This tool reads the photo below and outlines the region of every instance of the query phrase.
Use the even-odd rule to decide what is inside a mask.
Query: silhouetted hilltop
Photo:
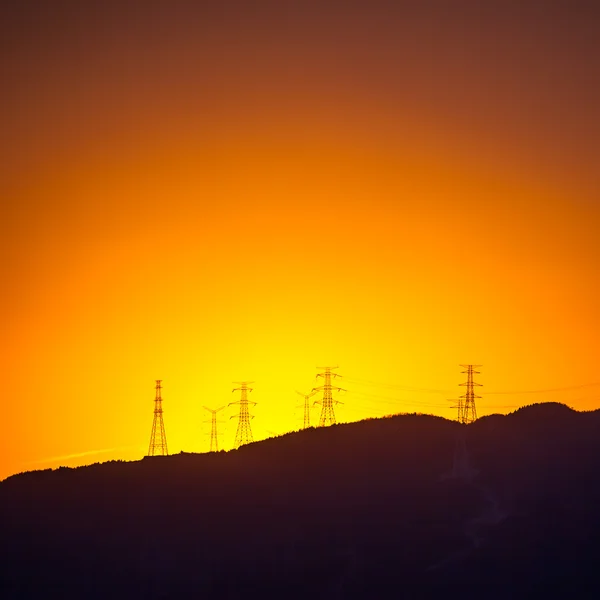
[[[600,412],[578,413],[563,405],[550,403],[526,407],[506,416],[492,415],[467,426],[433,416],[405,415],[302,431],[242,447],[238,451],[149,458],[136,462],[112,462],[73,469],[46,470],[16,475],[0,483],[0,598],[7,598],[229,598],[435,598],[452,591],[469,598],[545,598],[564,589],[575,598],[580,585],[600,590],[595,576],[600,530]]]

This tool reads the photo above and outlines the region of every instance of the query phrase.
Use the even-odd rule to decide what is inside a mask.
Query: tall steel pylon
[[[312,396],[316,394],[315,390],[307,394],[302,393],[298,391],[295,392],[304,398],[304,406],[303,404],[304,412],[304,423],[303,428],[305,429],[310,427],[310,407],[309,400]]]
[[[222,421],[217,421],[217,413],[226,408],[223,406],[217,409],[212,409],[208,407],[204,406],[203,408],[211,413],[211,421],[203,421],[206,423],[211,423],[211,431],[210,448],[210,452],[218,451],[217,423]]]
[[[323,390],[323,398],[321,401],[317,401],[313,404],[321,404],[322,406],[319,422],[319,427],[331,425],[336,423],[334,408],[334,404],[342,403],[333,399],[332,394],[333,391],[346,391],[339,387],[333,386],[331,382],[332,378],[339,377],[340,375],[331,371],[339,367],[316,367],[319,369],[324,369],[324,372],[317,374],[317,378],[322,376],[324,380],[324,385],[322,386],[313,388],[312,393]]]
[[[458,421],[463,424],[473,423],[477,418],[476,405],[475,400],[482,397],[477,395],[474,392],[474,386],[481,386],[481,384],[474,382],[473,375],[481,373],[475,369],[483,365],[473,365],[461,364],[460,366],[467,369],[461,373],[467,373],[467,382],[458,385],[467,387],[466,395],[460,396],[458,403]]]
[[[253,438],[250,423],[250,419],[254,418],[249,412],[249,404],[255,405],[258,403],[248,400],[248,392],[253,390],[247,386],[252,382],[234,382],[240,384],[241,387],[232,389],[232,392],[241,391],[241,396],[240,400],[229,404],[229,406],[236,404],[240,404],[240,409],[238,417],[239,420],[235,440],[235,447],[238,448],[242,445],[253,442]],[[229,417],[234,419],[235,416]]]
[[[150,441],[148,456],[162,455],[167,456],[168,454],[167,443],[163,419],[163,415],[161,391],[162,388],[161,383],[162,380],[156,380],[156,386],[154,415]]]

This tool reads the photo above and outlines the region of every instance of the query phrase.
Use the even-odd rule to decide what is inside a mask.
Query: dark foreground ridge
[[[0,598],[5,600],[33,598],[90,599],[171,599],[204,598],[318,599],[439,598],[460,593],[463,598],[505,598],[600,597],[600,411],[579,413],[559,404],[541,404],[523,408],[507,416],[492,415],[467,426],[432,416],[406,415],[309,430],[246,446],[230,453],[187,454],[21,474],[0,482]]]

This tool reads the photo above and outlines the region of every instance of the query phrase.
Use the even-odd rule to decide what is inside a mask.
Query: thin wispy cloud
[[[68,460],[81,457],[101,454],[128,449],[135,448],[137,446],[127,446],[123,447],[118,447],[85,451],[81,452],[64,455],[59,456],[49,457],[26,463],[27,464],[38,464]]]

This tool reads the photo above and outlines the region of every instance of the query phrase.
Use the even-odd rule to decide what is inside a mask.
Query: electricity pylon
[[[473,423],[477,418],[476,405],[475,400],[482,397],[477,395],[474,392],[474,386],[481,386],[481,384],[474,382],[473,377],[474,374],[479,374],[480,372],[474,369],[483,365],[473,365],[461,364],[460,366],[465,368],[468,370],[461,372],[467,374],[467,382],[458,385],[467,387],[466,394],[459,397],[458,404],[458,421],[463,424]]]
[[[217,409],[212,409],[208,407],[204,406],[203,408],[211,413],[211,421],[203,421],[206,423],[211,423],[211,431],[210,448],[210,452],[218,451],[217,423],[222,421],[217,421],[216,414],[227,407],[223,406]]]
[[[312,396],[316,394],[316,390],[314,390],[308,394],[302,393],[298,391],[295,392],[304,398],[304,424],[303,428],[305,429],[310,427],[310,407],[309,400]]]
[[[168,454],[167,443],[163,419],[163,415],[161,391],[161,380],[156,380],[156,387],[154,415],[150,442],[148,456],[162,455],[167,456]]]
[[[236,404],[240,404],[240,411],[238,416],[239,420],[235,440],[235,447],[238,448],[242,445],[253,442],[253,438],[250,423],[250,419],[255,417],[249,414],[249,404],[255,405],[258,403],[248,400],[248,393],[253,389],[248,387],[248,384],[253,382],[234,382],[240,384],[241,387],[232,389],[232,392],[237,391],[241,391],[241,396],[240,400],[229,404],[229,406]],[[234,419],[235,416],[229,417]]]
[[[322,404],[321,413],[319,423],[319,427],[331,425],[336,423],[334,408],[334,404],[342,403],[333,399],[332,394],[333,391],[346,391],[339,387],[333,386],[331,382],[332,378],[339,377],[340,375],[331,371],[339,367],[316,367],[319,369],[324,369],[324,373],[318,373],[317,377],[324,377],[324,385],[322,386],[313,388],[312,392],[323,391],[323,398],[321,401],[317,401],[313,404]]]

